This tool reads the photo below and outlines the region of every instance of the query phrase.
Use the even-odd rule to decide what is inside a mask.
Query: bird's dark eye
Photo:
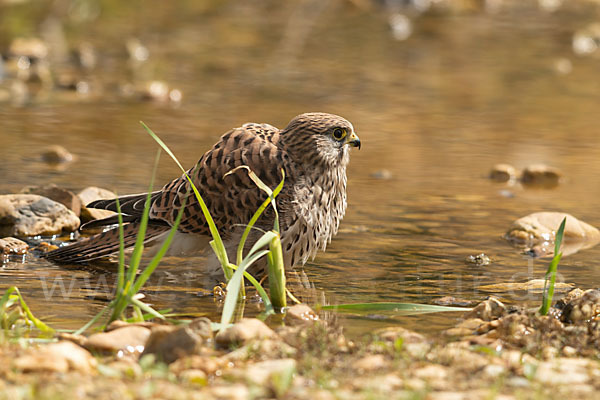
[[[342,128],[335,128],[333,131],[333,137],[337,140],[341,140],[345,137],[347,133],[346,129]]]

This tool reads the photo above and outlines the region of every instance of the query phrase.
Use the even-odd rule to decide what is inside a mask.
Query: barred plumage
[[[245,225],[267,196],[250,179],[246,170],[239,169],[227,175],[238,166],[246,165],[273,189],[281,180],[281,169],[285,170],[285,184],[276,202],[280,217],[281,238],[286,268],[303,264],[320,249],[324,250],[337,230],[346,210],[346,167],[349,160],[349,146],[360,147],[360,141],[351,123],[339,116],[323,113],[309,113],[296,116],[283,131],[267,124],[247,123],[226,133],[188,172],[206,203],[229,252],[234,253],[239,237]],[[191,193],[189,182],[182,176],[165,185],[161,190],[152,193],[149,226],[146,241],[163,237],[174,222],[185,196],[189,196],[183,218],[178,228],[182,234],[197,239],[191,247],[205,247],[210,233],[199,204]],[[49,253],[45,256],[51,260],[67,263],[82,263],[108,255],[118,250],[118,236],[113,229]],[[126,224],[126,244],[131,246],[143,211],[146,194],[124,196],[119,199]],[[257,223],[257,227],[268,231],[273,227],[274,212],[269,207]],[[117,211],[115,199],[92,202],[88,207]],[[111,217],[90,224],[96,226],[115,224],[116,218]],[[207,269],[217,271],[218,267],[214,262]],[[258,231],[250,239],[250,244],[258,235]],[[178,249],[186,253],[190,249]]]

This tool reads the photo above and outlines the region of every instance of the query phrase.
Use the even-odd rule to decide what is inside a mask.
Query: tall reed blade
[[[270,251],[268,255],[268,270],[269,290],[272,304],[276,311],[286,307],[286,282],[285,269],[280,237],[278,234],[270,241]]]
[[[214,241],[214,246],[211,244],[221,264],[226,279],[229,280],[233,274],[232,270],[229,266],[227,252],[215,223],[202,197],[185,169],[184,169],[179,161],[168,147],[144,122],[140,121],[141,124],[147,132],[161,147],[173,160],[179,167],[190,184],[197,200],[200,206]]]
[[[549,266],[545,276],[545,281],[542,302],[542,304],[539,311],[541,315],[547,315],[551,306],[553,297],[556,279],[556,276],[558,265],[562,256],[560,249],[562,243],[566,221],[566,216],[560,225],[555,237],[555,245],[554,256]]]

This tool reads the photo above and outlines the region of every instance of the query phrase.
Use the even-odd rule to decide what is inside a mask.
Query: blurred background
[[[490,294],[481,288],[488,284],[542,278],[548,261],[528,258],[501,238],[513,220],[535,211],[564,210],[593,225],[599,226],[600,164],[600,2],[592,0],[257,0],[231,1],[0,0],[0,193],[14,193],[29,185],[54,184],[76,191],[94,184],[123,194],[146,191],[157,146],[137,122],[143,119],[172,149],[185,166],[191,166],[226,131],[247,122],[267,122],[282,128],[296,114],[312,111],[337,113],[352,121],[363,142],[362,151],[353,151],[349,172],[349,209],[340,231],[328,250],[306,266],[304,271],[325,302],[398,301],[433,303],[448,295],[465,302],[478,301]],[[75,272],[29,257],[25,263],[7,262],[0,268],[0,286],[18,285],[42,317],[45,311],[63,325],[78,326],[102,305],[96,293],[110,290],[110,272],[87,268]],[[198,310],[218,314],[211,297],[198,295],[204,279],[198,274],[200,258],[170,259],[148,290],[151,300],[179,311]],[[487,178],[492,165],[503,161],[519,169],[540,162],[562,170],[561,184],[553,188],[528,189],[518,184],[492,182]],[[561,278],[587,288],[600,285],[596,264],[600,250],[593,249],[562,259]],[[421,317],[348,316],[349,329],[369,329],[396,319],[418,330]],[[77,158],[58,169],[40,160],[46,146],[61,144]],[[538,302],[539,295],[495,291],[506,303]],[[177,167],[163,156],[157,179],[162,184],[179,175]],[[448,326],[456,316],[427,317],[427,328]],[[469,255],[488,254],[492,264],[480,265],[466,261]],[[43,306],[49,297],[60,306],[51,313]],[[48,292],[55,282],[64,282],[65,291]]]

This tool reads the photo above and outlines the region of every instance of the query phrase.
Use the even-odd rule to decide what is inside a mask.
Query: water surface
[[[146,191],[156,147],[137,122],[142,119],[168,143],[184,165],[190,166],[226,131],[245,122],[268,122],[281,128],[296,114],[311,111],[335,112],[351,120],[362,138],[362,151],[353,151],[348,172],[348,211],[340,231],[327,250],[305,266],[304,273],[318,291],[320,300],[330,303],[386,301],[431,303],[445,295],[478,302],[492,293],[480,290],[481,285],[502,282],[520,282],[543,276],[548,261],[528,259],[501,238],[512,221],[531,212],[556,210],[570,213],[593,225],[600,225],[599,196],[600,139],[598,125],[599,57],[574,54],[572,36],[599,16],[584,6],[544,13],[534,1],[493,13],[482,10],[435,11],[412,17],[413,33],[406,41],[395,40],[388,25],[389,12],[381,9],[357,9],[348,2],[332,1],[309,11],[293,1],[284,5],[244,5],[233,2],[211,8],[192,4],[150,7],[138,13],[129,9],[105,10],[87,30],[67,18],[67,44],[90,42],[97,50],[99,65],[89,73],[98,90],[87,96],[55,90],[41,91],[24,104],[0,104],[0,192],[18,192],[23,186],[53,183],[77,191],[89,185],[105,187],[121,194]],[[73,269],[28,256],[26,262],[7,262],[0,269],[0,290],[17,284],[36,315],[61,329],[79,327],[105,304],[101,297],[111,291],[115,271],[104,265]],[[220,308],[213,297],[200,289],[207,280],[201,273],[203,258],[167,258],[145,290],[148,299],[157,307],[217,316]],[[488,170],[501,161],[519,168],[542,162],[562,170],[565,180],[554,190],[530,189],[488,181]],[[439,330],[456,322],[460,314],[413,317],[374,315],[340,319],[351,333],[397,324],[416,330]],[[600,247],[564,258],[559,270],[563,279],[585,289],[600,286],[600,276],[596,271]],[[158,78],[183,91],[181,104],[145,101],[120,95],[124,83],[138,83]],[[65,169],[51,169],[38,159],[43,147],[61,143],[79,158]],[[150,60],[135,67],[127,59],[124,41],[136,36],[149,50]],[[533,304],[539,301],[538,294],[494,293],[508,303]],[[177,167],[164,156],[157,176],[161,184],[179,175]],[[485,252],[493,261],[488,267],[466,263],[465,257]],[[251,314],[259,308],[251,303],[247,308]],[[0,16],[0,26],[6,28],[7,20]],[[384,170],[390,179],[376,178]]]

